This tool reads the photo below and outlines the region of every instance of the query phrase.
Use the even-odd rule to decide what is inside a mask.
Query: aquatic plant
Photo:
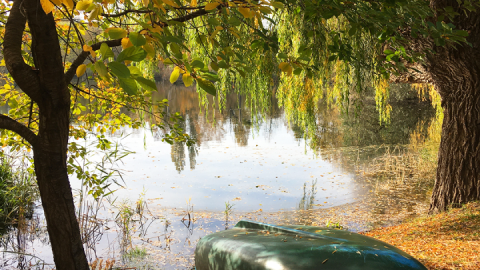
[[[137,259],[141,259],[146,257],[147,255],[147,251],[145,247],[143,247],[135,246],[135,247],[128,250],[123,254],[123,257],[130,260]]]
[[[328,228],[339,229],[343,229],[343,226],[338,222],[336,222],[329,220],[327,221],[325,226]]]
[[[31,171],[23,164],[20,166],[16,166],[13,159],[0,150],[0,227],[6,228],[5,227],[12,224],[16,224],[25,217],[31,217],[33,213],[34,203],[38,198],[38,190],[35,179]]]

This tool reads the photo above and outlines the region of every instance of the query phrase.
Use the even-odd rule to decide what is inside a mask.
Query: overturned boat
[[[280,226],[252,221],[242,220],[231,230],[222,231],[205,236],[198,243],[195,252],[195,265],[197,270],[248,270],[284,270],[291,269],[299,270],[314,269],[377,270],[384,269],[395,270],[426,269],[420,262],[406,253],[393,246],[369,237],[348,231],[328,228],[309,226]]]

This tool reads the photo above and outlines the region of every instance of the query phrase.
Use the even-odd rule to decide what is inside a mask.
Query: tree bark
[[[444,119],[442,129],[442,134],[438,157],[438,164],[436,181],[432,195],[431,206],[430,210],[446,210],[449,206],[456,207],[461,206],[461,204],[480,199],[480,78],[477,72],[476,76],[469,79],[465,79],[464,83],[455,85],[456,93],[448,96],[442,95],[442,106],[444,110]],[[452,76],[464,77],[461,74],[453,73]],[[446,85],[442,87],[450,87]]]
[[[464,15],[464,11],[458,5],[457,1],[441,0],[431,2],[432,7],[436,10],[441,10],[448,6],[454,7],[461,15],[455,17],[453,23],[457,28],[469,31],[468,40],[472,45],[461,44],[455,47],[451,46],[434,48],[436,54],[428,55],[426,69],[430,76],[437,91],[442,99],[442,106],[444,110],[444,119],[442,128],[441,141],[438,156],[438,163],[437,174],[430,207],[430,211],[438,210],[442,211],[451,206],[456,207],[469,201],[480,200],[480,61],[480,12],[469,12],[468,16]]]
[[[52,14],[45,14],[39,0],[15,0],[9,15],[5,29],[4,55],[7,68],[17,84],[39,106],[39,127],[38,134],[26,131],[26,127],[17,122],[18,126],[11,124],[13,120],[4,116],[0,118],[0,127],[12,130],[27,138],[32,145],[34,154],[34,165],[42,203],[45,215],[56,268],[60,270],[85,270],[89,268],[82,244],[78,222],[75,215],[75,208],[66,166],[69,131],[70,107],[70,94],[66,83],[59,42],[56,30],[56,25]],[[25,63],[20,53],[22,40],[27,21],[32,39],[31,49],[35,65],[35,71]]]

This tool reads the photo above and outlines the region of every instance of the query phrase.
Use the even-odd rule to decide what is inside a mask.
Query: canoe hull
[[[297,270],[310,269],[324,269],[371,270],[387,269],[391,270],[402,269],[415,269],[422,270],[426,269],[421,263],[406,253],[390,245],[366,236],[346,231],[326,228],[307,226],[279,226],[250,221],[240,221],[233,229],[210,234],[201,239],[197,245],[195,252],[195,264],[197,270],[223,269],[247,270],[260,270],[269,269],[282,270],[293,269]]]

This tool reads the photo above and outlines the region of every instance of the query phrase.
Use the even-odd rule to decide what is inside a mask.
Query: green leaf
[[[214,26],[221,25],[220,21],[217,20],[219,19],[214,18],[210,18],[206,21],[211,25]]]
[[[337,55],[331,55],[328,59],[329,62],[335,61],[337,59]]]
[[[130,77],[130,71],[123,63],[117,62],[111,62],[107,64],[113,74],[120,78],[125,78]]]
[[[203,77],[211,81],[219,81],[219,78],[217,74],[210,72],[206,72],[202,74]]]
[[[119,39],[123,38],[127,36],[127,31],[125,29],[117,28],[113,28],[109,30],[108,31],[108,35],[109,35],[111,39]]]
[[[295,75],[300,75],[303,69],[299,68],[298,68],[294,70],[293,73]]]
[[[152,81],[140,76],[141,77],[135,77],[135,80],[139,83],[142,88],[147,89],[153,91],[157,91],[157,87],[155,83],[155,82]]]
[[[128,78],[119,78],[119,80],[118,80],[120,85],[125,92],[130,95],[134,95],[137,93],[138,87],[134,79]]]
[[[134,66],[128,66],[128,68],[132,77],[135,76],[141,76],[142,74],[142,73],[138,67]]]
[[[456,29],[455,34],[463,37],[467,37],[469,35],[468,32],[469,31],[461,30],[457,30]]]
[[[288,57],[288,55],[284,53],[278,53],[277,57],[280,59],[287,59]]]
[[[204,90],[209,94],[216,96],[216,89],[214,85],[211,81],[200,78],[196,78],[197,84],[200,88]]]
[[[225,68],[224,69],[229,67],[229,66],[226,62],[222,60],[223,61],[218,62],[218,66],[221,68]]]
[[[146,58],[147,54],[147,52],[143,49],[139,47],[136,47],[132,46],[123,50],[118,56],[116,61],[121,62],[126,60],[139,62]]]
[[[282,9],[284,8],[284,4],[280,2],[272,2],[271,5],[272,6],[278,9]]]
[[[17,103],[16,99],[12,98],[8,100],[8,106],[12,109],[14,109],[18,107],[18,101]]]
[[[177,43],[179,44],[184,42],[183,41],[181,38],[174,36],[161,36],[161,40],[166,42]]]
[[[191,64],[192,67],[196,67],[201,69],[204,68],[204,63],[202,61],[198,60],[194,60]]]
[[[172,52],[177,55],[181,55],[180,46],[178,44],[174,43],[170,43],[170,45],[169,45]]]
[[[141,34],[134,32],[133,32],[129,34],[129,38],[133,45],[137,47],[138,47],[142,46],[146,44],[146,38]]]
[[[250,47],[251,47],[252,50],[256,50],[255,49],[260,47],[263,46],[264,43],[263,42],[259,40],[256,40],[252,42]]]
[[[103,77],[107,76],[108,75],[108,71],[105,65],[102,61],[99,61],[95,62],[95,69],[98,74]]]
[[[105,43],[102,43],[100,47],[100,52],[102,55],[102,60],[104,60],[111,57],[114,57],[114,54],[110,47]]]
[[[211,64],[210,65],[213,70],[218,71],[219,69],[219,67],[217,63],[215,62],[211,62]]]
[[[180,69],[177,67],[176,67],[171,74],[170,79],[170,83],[172,83],[172,84],[176,82],[179,77],[180,73]]]
[[[239,26],[241,23],[242,22],[235,17],[236,16],[231,16],[228,21],[230,25],[235,26]]]
[[[388,55],[392,54],[396,53],[395,52],[389,49],[385,49],[387,50],[384,50],[384,54]]]

